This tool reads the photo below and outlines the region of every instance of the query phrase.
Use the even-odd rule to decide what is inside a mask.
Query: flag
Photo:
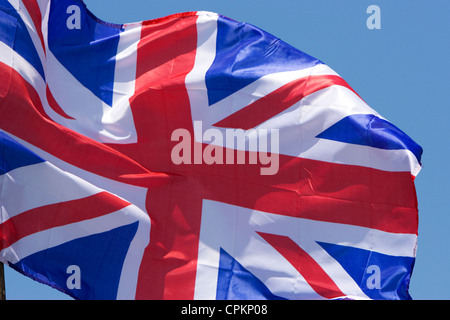
[[[397,127],[368,106],[346,81],[324,63],[256,27],[210,12],[186,12],[148,21],[119,25],[99,21],[80,0],[0,0],[0,217],[0,260],[15,270],[79,299],[411,299],[408,289],[416,254],[418,214],[414,178],[420,172],[422,148]]]

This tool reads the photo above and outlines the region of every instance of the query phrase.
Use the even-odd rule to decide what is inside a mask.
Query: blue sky
[[[236,20],[250,23],[271,33],[297,48],[325,62],[346,80],[370,106],[405,132],[424,148],[423,162],[424,167],[416,180],[416,184],[419,207],[419,237],[416,262],[410,285],[410,293],[413,299],[450,299],[450,231],[450,172],[448,165],[450,158],[450,136],[449,132],[450,106],[448,95],[450,88],[450,63],[448,59],[450,55],[450,0],[279,0],[275,1],[263,0],[166,0],[162,2],[145,0],[84,0],[89,9],[102,20],[118,23],[134,22],[156,18],[179,12],[203,10],[216,12]],[[68,299],[64,295],[55,290],[26,278],[6,267],[6,290],[8,299]],[[381,29],[369,30],[365,24],[370,15],[365,10],[371,5],[378,5],[381,11]]]

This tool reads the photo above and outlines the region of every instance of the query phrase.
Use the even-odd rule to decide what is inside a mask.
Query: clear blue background
[[[413,299],[450,299],[450,189],[449,185],[450,177],[449,163],[450,157],[450,105],[448,97],[450,92],[450,1],[446,0],[226,0],[166,0],[162,1],[140,0],[84,0],[88,7],[97,17],[108,22],[125,23],[152,19],[179,12],[203,10],[216,12],[239,21],[251,23],[271,33],[297,48],[325,62],[343,77],[369,105],[409,135],[424,148],[423,169],[416,180],[419,205],[419,237],[416,262],[409,289]],[[69,299],[57,291],[28,279],[6,267],[6,285],[7,299]],[[381,8],[381,30],[370,30],[365,26],[369,15],[365,10],[373,4]]]

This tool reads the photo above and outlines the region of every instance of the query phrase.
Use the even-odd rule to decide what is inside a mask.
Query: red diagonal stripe
[[[43,36],[42,31],[42,17],[40,9],[38,4],[36,0],[27,0],[22,2],[25,6],[34,24],[39,38],[41,42],[42,47],[45,53],[45,48]]]
[[[119,210],[129,205],[129,203],[107,192],[100,192],[100,193],[84,198],[65,202],[57,203],[36,208],[22,213],[9,219],[0,225],[0,250],[1,250],[11,245],[15,242],[31,234],[45,230],[102,216]]]
[[[311,76],[298,79],[287,84],[267,95],[259,99],[253,103],[218,122],[213,126],[228,128],[238,128],[246,130],[253,128],[287,109],[306,96],[325,88],[335,85],[343,86],[355,92],[341,77],[333,75],[320,75],[318,76]]]
[[[304,278],[315,292],[324,297],[330,299],[345,296],[330,277],[315,260],[300,247],[291,239],[285,236],[257,232],[260,236],[277,250],[283,257],[287,259]]]
[[[56,101],[51,92],[48,85],[46,87],[47,102],[48,101],[50,107],[57,113],[64,118],[74,120],[74,118],[68,115],[59,105]]]

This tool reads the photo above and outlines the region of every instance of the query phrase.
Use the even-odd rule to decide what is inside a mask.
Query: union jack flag
[[[94,17],[80,0],[0,0],[0,259],[15,270],[79,299],[410,299],[408,288],[415,260],[418,216],[414,179],[421,167],[422,148],[395,126],[369,107],[339,75],[322,62],[255,27],[211,12],[188,12],[143,22],[120,25],[106,23]],[[73,265],[80,271],[80,285],[71,287],[68,282]]]

